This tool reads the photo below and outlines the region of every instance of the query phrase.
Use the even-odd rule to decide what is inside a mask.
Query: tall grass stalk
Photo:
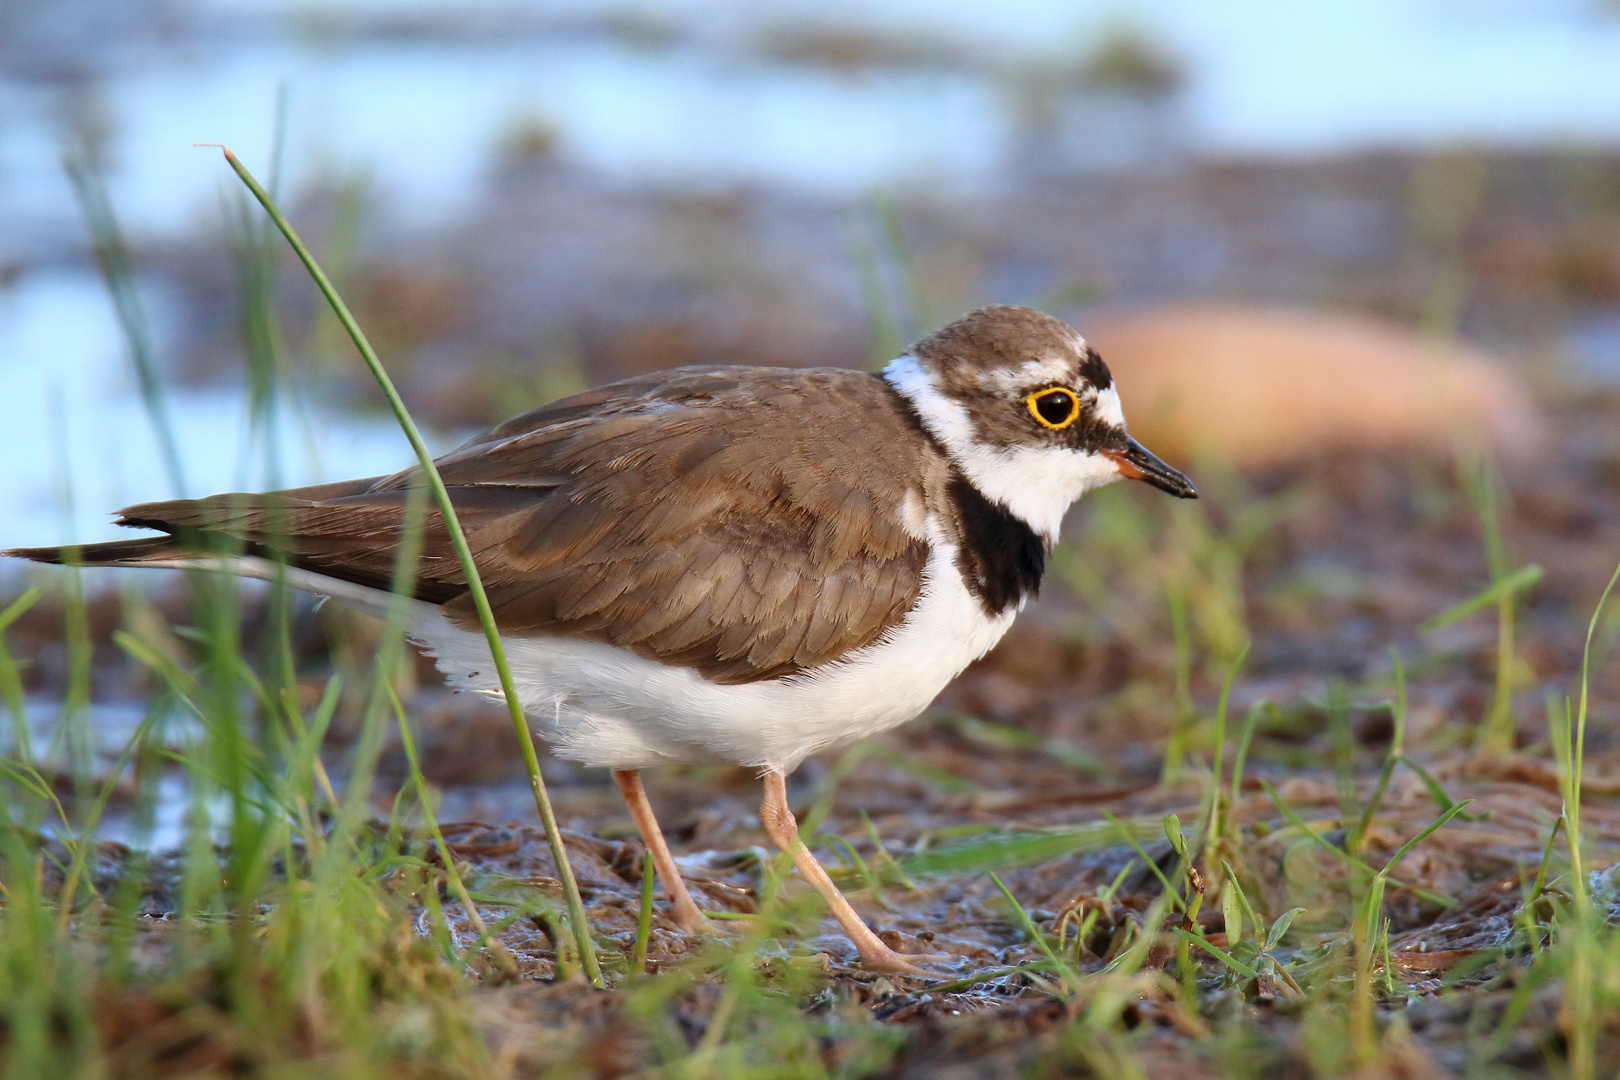
[[[1180,781],[1186,753],[1197,723],[1197,715],[1191,692],[1192,650],[1185,590],[1179,582],[1171,581],[1167,587],[1167,599],[1175,647],[1174,688],[1174,716],[1160,777],[1161,786],[1170,786]]]
[[[1345,849],[1351,854],[1359,857],[1365,839],[1377,810],[1382,803],[1395,769],[1404,759],[1404,746],[1407,715],[1405,670],[1398,651],[1390,647],[1396,688],[1396,698],[1393,704],[1393,729],[1390,749],[1375,785],[1374,790],[1355,826],[1346,833]]]
[[[444,867],[447,880],[450,888],[479,935],[479,943],[488,945],[500,966],[509,973],[516,973],[516,968],[511,956],[498,941],[494,941],[455,864],[454,854],[442,835],[432,803],[431,792],[422,771],[403,705],[396,691],[385,680],[385,673],[379,673],[396,720],[403,750],[406,755],[410,778],[417,794],[420,811]]]
[[[29,728],[23,684],[18,664],[5,643],[4,636],[9,627],[38,600],[41,594],[37,586],[30,586],[0,613],[0,698],[4,701],[11,720],[13,736],[12,752],[23,764],[32,765],[34,761],[31,733]]]
[[[586,975],[594,985],[601,986],[603,981],[578,887],[542,777],[532,735],[520,703],[484,586],[448,493],[419,430],[363,330],[272,197],[228,148],[220,147],[228,164],[253,194],[291,246],[354,343],[385,396],[416,456],[457,555],[489,647],[524,761],[534,799],[561,879],[574,937]]]
[[[1288,822],[1301,836],[1343,863],[1361,877],[1382,876],[1386,884],[1397,887],[1425,901],[1445,908],[1457,905],[1454,899],[1428,889],[1409,884],[1389,876],[1388,872],[1393,862],[1381,872],[1375,871],[1361,859],[1336,846],[1302,819],[1298,812],[1285,802],[1272,785],[1262,780],[1261,785],[1273,803]],[[1467,804],[1455,804],[1446,811],[1439,823],[1447,822]]]
[[[112,203],[95,160],[85,153],[68,153],[62,162],[76,199],[126,344],[143,406],[147,414],[175,498],[187,496],[186,474],[168,411],[146,313],[135,284],[132,260]]]
[[[923,280],[895,200],[878,189],[870,194],[865,212],[850,215],[848,228],[852,254],[866,311],[871,349],[868,365],[875,371],[896,357],[932,320]]]
[[[1512,683],[1514,671],[1514,597],[1511,590],[1503,590],[1497,600],[1498,618],[1498,641],[1494,693],[1490,711],[1479,735],[1478,746],[1483,752],[1500,756],[1512,752],[1514,735],[1511,708]],[[1499,583],[1508,572],[1502,542],[1497,509],[1497,485],[1488,465],[1482,460],[1478,465],[1473,488],[1485,541],[1488,564],[1492,583]]]
[[[989,871],[988,876],[1014,911],[1020,929],[1037,946],[1060,979],[1060,986],[1051,988],[1055,995],[1064,999],[1079,989],[1080,977],[1055,951],[1011,891],[994,871]]]
[[[1250,651],[1250,646],[1246,643],[1231,665],[1222,685],[1216,708],[1213,762],[1207,820],[1204,832],[1203,844],[1206,855],[1206,864],[1212,867],[1222,865],[1227,857],[1232,840],[1227,813],[1229,809],[1224,783],[1225,747],[1227,731],[1227,715],[1231,689]]]
[[[1571,891],[1578,912],[1585,915],[1590,905],[1581,852],[1581,805],[1592,642],[1603,611],[1620,577],[1619,564],[1601,595],[1590,621],[1584,644],[1577,703],[1572,707],[1568,697],[1564,700],[1560,718],[1556,710],[1554,716],[1553,747],[1559,768],[1566,841],[1571,870]]]
[[[48,752],[67,764],[77,800],[89,799],[92,741],[89,726],[90,689],[93,649],[82,569],[71,555],[66,561],[67,573],[62,576],[63,590],[61,598],[67,663],[66,687]],[[66,408],[60,383],[52,383],[50,398],[50,430],[56,507],[66,533],[71,533],[76,515]]]
[[[1248,755],[1261,714],[1274,707],[1267,701],[1261,700],[1252,704],[1247,714],[1234,756],[1230,792],[1230,800],[1232,804],[1238,803],[1241,796]]]
[[[1372,1058],[1376,1048],[1373,1026],[1373,992],[1372,973],[1375,956],[1382,951],[1387,952],[1387,930],[1383,915],[1383,900],[1387,886],[1393,880],[1389,872],[1416,846],[1461,813],[1469,805],[1467,801],[1453,805],[1427,826],[1406,841],[1374,876],[1362,897],[1352,921],[1352,938],[1355,954],[1355,989],[1352,1004],[1351,1032],[1353,1047],[1359,1061],[1364,1063]]]
[[[276,252],[269,229],[261,227],[251,203],[244,197],[229,200],[227,219],[231,226],[231,254],[237,278],[237,329],[247,376],[247,421],[238,482],[245,488],[255,483],[248,473],[257,455],[262,454],[262,485],[273,489],[285,486],[281,476],[279,424],[287,349],[276,310]]]
[[[897,285],[905,301],[900,326],[903,336],[908,340],[914,338],[934,321],[924,284],[912,244],[896,201],[886,191],[876,190],[870,195],[869,204],[883,249],[888,256]]]

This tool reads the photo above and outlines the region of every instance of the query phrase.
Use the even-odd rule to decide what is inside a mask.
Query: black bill
[[[1193,499],[1198,497],[1196,489],[1186,476],[1170,466],[1149,451],[1134,439],[1127,437],[1123,449],[1107,451],[1107,455],[1117,464],[1120,474],[1126,478],[1141,480],[1176,497]]]

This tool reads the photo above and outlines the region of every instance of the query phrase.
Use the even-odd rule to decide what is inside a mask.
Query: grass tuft
[[[540,771],[532,733],[524,716],[484,586],[450,497],[418,428],[363,331],[314,258],[271,197],[228,148],[221,147],[227,162],[263,207],[297,255],[348,334],[384,394],[412,448],[457,555],[481,626],[484,630],[517,738],[536,804],[562,881],[574,936],[588,978],[599,987],[603,982],[582,900]]]

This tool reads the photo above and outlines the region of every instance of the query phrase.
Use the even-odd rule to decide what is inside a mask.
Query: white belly
[[[919,603],[889,635],[832,665],[787,678],[735,685],[714,684],[687,669],[667,666],[605,644],[558,637],[532,636],[503,638],[520,702],[539,733],[561,757],[620,770],[676,763],[776,766],[791,772],[807,755],[846,745],[906,721],[920,713],[959,672],[990,649],[1006,632],[1016,611],[992,619],[963,585],[954,564],[955,547],[943,542],[936,527]],[[498,697],[499,689],[483,633],[456,628],[436,609],[423,606],[411,628],[412,636],[435,656],[451,685]]]

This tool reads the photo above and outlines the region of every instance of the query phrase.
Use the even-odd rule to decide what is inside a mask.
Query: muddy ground
[[[1172,507],[1149,491],[1109,491],[1073,519],[1066,558],[1090,565],[1091,576],[1064,560],[1006,642],[957,681],[926,716],[854,751],[808,762],[792,780],[799,812],[825,811],[818,833],[843,837],[870,875],[829,845],[819,849],[871,924],[900,949],[947,954],[945,985],[1042,959],[986,872],[995,868],[1037,925],[1054,929],[1065,911],[1100,909],[1084,948],[1068,954],[1081,972],[1102,969],[1164,888],[1104,817],[1125,818],[1162,871],[1177,863],[1156,822],[1174,812],[1191,832],[1204,798],[1214,702],[1227,665],[1225,620],[1237,618],[1254,643],[1231,694],[1229,740],[1253,704],[1265,699],[1233,818],[1245,885],[1264,914],[1306,907],[1278,956],[1318,975],[1347,956],[1345,871],[1293,829],[1263,785],[1338,842],[1360,814],[1392,740],[1392,646],[1409,674],[1405,751],[1453,798],[1473,805],[1408,855],[1386,900],[1391,952],[1379,1015],[1408,1025],[1413,1059],[1445,1074],[1490,1062],[1539,1072],[1558,1041],[1556,986],[1543,987],[1488,1054],[1477,1039],[1512,1000],[1525,946],[1524,889],[1536,872],[1560,803],[1543,698],[1571,690],[1591,609],[1613,567],[1620,528],[1620,401],[1595,396],[1556,409],[1556,447],[1545,459],[1502,466],[1498,504],[1506,553],[1545,570],[1517,617],[1511,753],[1480,754],[1475,741],[1493,698],[1499,632],[1494,607],[1433,633],[1419,623],[1476,593],[1490,579],[1476,503],[1467,496],[1468,470],[1442,458],[1336,451],[1256,477],[1211,474],[1202,507]],[[850,945],[813,906],[765,952],[808,977],[799,1002],[809,1016],[875,1022],[900,1034],[883,1074],[1004,1076],[1039,1063],[1061,1070],[1074,1010],[1017,971],[952,989],[859,971]],[[483,894],[555,895],[556,877],[500,709],[447,694],[421,663],[409,709],[419,728],[426,775],[444,794],[439,817],[469,880]],[[617,991],[593,992],[577,977],[556,980],[555,925],[530,917],[501,933],[519,975],[486,971],[492,1040],[535,1068],[591,1051],[596,1076],[635,1071],[652,1052]],[[1227,978],[1205,957],[1196,1003],[1179,997],[1169,976],[1128,1003],[1146,1064],[1216,1072],[1207,1033],[1240,1013],[1253,1059],[1281,1076],[1307,1069],[1309,1010],[1287,990]],[[740,770],[670,769],[649,776],[651,795],[702,905],[714,911],[750,914],[759,904],[769,846],[755,816],[758,784]],[[545,769],[602,949],[625,957],[635,939],[642,849],[605,773],[547,759]],[[1586,857],[1599,882],[1620,851],[1620,669],[1608,661],[1620,622],[1599,625],[1587,754]],[[1363,854],[1375,867],[1438,814],[1436,800],[1414,771],[1399,770],[1373,819]],[[1190,695],[1196,724],[1181,782],[1160,784],[1167,741],[1178,714],[1176,633],[1165,582],[1179,582],[1186,598]],[[38,692],[65,668],[59,612],[41,604],[9,632]],[[141,674],[107,639],[121,617],[117,593],[92,603],[99,697],[140,696]],[[355,630],[342,616],[304,611],[298,642],[311,694],[334,665],[331,635]],[[1243,553],[1241,607],[1222,597],[1213,567],[1242,520],[1270,519]],[[695,962],[705,944],[671,928],[659,901],[647,959],[653,972]],[[695,1043],[719,995],[703,978],[668,1006]],[[376,808],[383,817],[404,763],[396,744],[386,753]],[[340,781],[349,751],[342,722],[325,755]],[[159,872],[145,904],[153,916],[174,904]],[[1211,897],[1200,923],[1221,942],[1220,904]],[[1150,968],[1176,969],[1168,945],[1149,956]],[[1548,873],[1555,890],[1568,863],[1556,853]]]

